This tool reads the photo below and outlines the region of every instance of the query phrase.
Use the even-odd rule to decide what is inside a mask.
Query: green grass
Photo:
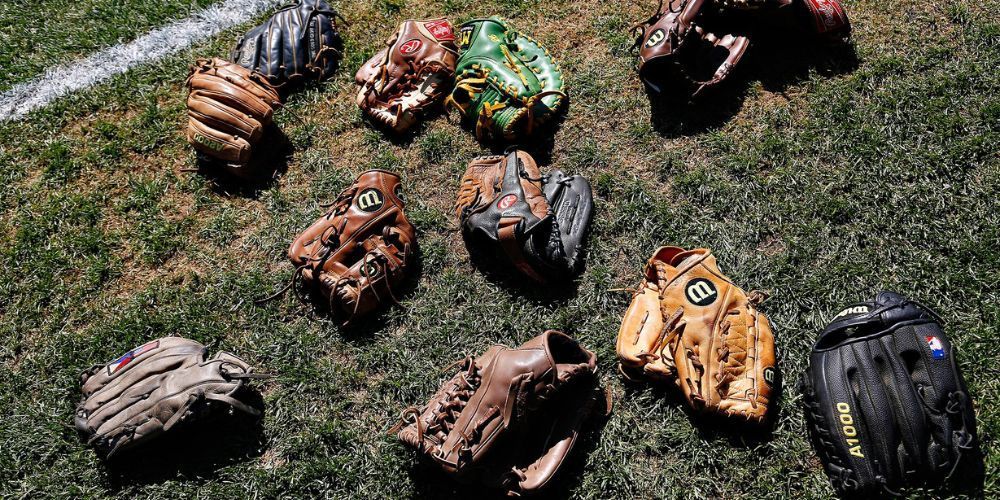
[[[652,110],[634,74],[626,27],[650,9],[595,1],[388,1],[336,3],[349,19],[347,61],[333,81],[298,92],[277,119],[293,146],[287,170],[277,182],[250,193],[181,171],[195,160],[183,137],[185,67],[195,56],[224,54],[244,25],[198,47],[63,99],[21,122],[0,124],[0,497],[273,497],[448,496],[455,489],[385,433],[405,406],[423,402],[442,380],[437,368],[496,343],[517,344],[548,328],[565,329],[594,351],[617,407],[604,428],[587,435],[554,493],[585,498],[828,496],[833,493],[807,441],[796,381],[819,329],[842,305],[886,288],[904,292],[936,309],[945,318],[975,403],[987,463],[986,496],[999,495],[1000,376],[994,359],[1000,330],[1000,157],[1000,29],[997,2],[889,5],[849,1],[860,60],[855,70],[837,70],[803,51],[759,57],[722,101],[697,111]],[[373,53],[400,19],[444,14],[462,19],[501,12],[545,42],[562,64],[574,101],[549,150],[536,151],[545,165],[590,177],[598,197],[587,269],[568,293],[527,293],[490,282],[469,264],[451,209],[458,180],[471,157],[487,152],[468,133],[440,116],[410,139],[390,140],[366,126],[353,103],[353,69]],[[644,260],[660,244],[710,247],[735,282],[772,293],[764,309],[775,325],[785,389],[773,439],[761,441],[702,430],[687,418],[669,391],[623,384],[614,367],[614,339],[629,296],[611,289],[635,286]],[[163,335],[183,335],[239,354],[278,379],[261,384],[266,408],[263,447],[216,467],[122,480],[103,466],[70,429],[81,370]],[[346,331],[289,298],[259,309],[251,301],[281,286],[292,271],[284,256],[288,244],[353,177],[367,167],[400,170],[421,245],[421,275],[401,306],[389,309],[355,331]],[[0,20],[15,26],[46,25],[17,44],[22,63],[0,58],[0,90],[40,72],[50,59],[69,60],[184,15],[191,2],[171,2],[169,8],[122,2],[51,2],[23,15],[25,1],[0,6]],[[117,21],[104,20],[112,5]],[[206,438],[205,450],[221,444]]]
[[[103,48],[130,41],[152,29],[162,26],[169,21],[188,17],[191,13],[212,4],[214,0],[162,0],[154,2],[129,0],[8,0],[0,3],[0,23],[4,28],[0,33],[0,43],[5,48],[0,53],[0,92],[43,72],[52,65],[69,62]]]

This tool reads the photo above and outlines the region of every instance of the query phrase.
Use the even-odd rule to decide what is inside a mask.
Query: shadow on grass
[[[519,272],[514,266],[505,264],[500,257],[488,256],[480,248],[472,248],[465,242],[466,249],[472,265],[483,274],[486,280],[511,294],[512,298],[519,299],[525,299],[535,304],[550,305],[567,303],[577,297],[579,283],[576,276],[557,280],[552,280],[545,284],[540,284]],[[581,266],[580,276],[587,266],[585,260]]]
[[[623,379],[626,391],[625,398],[635,398],[638,393],[649,390],[652,396],[665,401],[668,405],[680,408],[685,414],[691,424],[696,430],[700,438],[706,441],[725,439],[730,446],[738,448],[752,448],[771,441],[774,437],[773,430],[780,414],[781,378],[780,373],[776,378],[777,397],[772,391],[772,400],[766,421],[761,425],[743,423],[737,420],[696,412],[690,408],[681,391],[669,382],[647,382],[643,380],[630,381]]]
[[[209,416],[174,429],[155,439],[133,450],[128,450],[112,458],[106,465],[107,478],[111,489],[120,490],[130,485],[159,483],[176,478],[193,479],[211,479],[220,468],[233,464],[250,460],[263,454],[266,444],[262,417],[249,415],[239,411],[219,409]],[[246,389],[240,399],[263,413],[264,405],[261,395],[254,390]]]
[[[256,199],[262,191],[271,187],[278,177],[287,171],[288,163],[292,156],[293,148],[290,140],[278,126],[272,123],[266,129],[260,143],[256,147],[250,163],[237,168],[230,167],[214,159],[199,154],[196,172],[211,181],[212,191],[221,196],[236,196]]]
[[[764,89],[770,92],[783,93],[788,87],[808,80],[812,71],[826,78],[849,73],[857,69],[859,62],[853,45],[831,46],[805,41],[793,41],[780,35],[754,34],[751,39],[751,47],[729,77],[716,87],[707,89],[694,98],[689,97],[695,89],[679,84],[660,93],[646,90],[651,109],[651,119],[654,130],[663,137],[674,137],[692,135],[721,126],[738,113],[746,98],[752,82],[759,81]]]

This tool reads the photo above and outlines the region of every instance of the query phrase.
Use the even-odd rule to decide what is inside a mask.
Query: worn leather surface
[[[135,447],[168,431],[180,422],[201,416],[207,402],[220,403],[255,415],[260,413],[234,397],[252,371],[248,363],[229,353],[221,352],[209,358],[207,348],[194,341],[172,336],[153,341],[130,351],[118,359],[102,366],[96,366],[82,376],[83,398],[76,409],[75,426],[84,438],[104,457],[110,457],[123,450]]]
[[[405,131],[417,121],[419,112],[430,106],[441,102],[451,89],[458,54],[453,27],[446,18],[426,20],[408,20],[402,23],[394,34],[387,41],[385,47],[358,69],[355,79],[360,88],[356,100],[359,107],[372,119],[397,133]]]
[[[395,291],[405,278],[416,249],[416,231],[404,213],[404,204],[400,179],[396,174],[381,170],[370,170],[361,174],[334,202],[324,214],[297,237],[289,247],[288,257],[297,268],[297,274],[306,287],[318,293],[328,301],[332,313],[343,316],[346,322],[369,313],[385,302],[395,299]]]
[[[959,487],[971,485],[984,471],[972,403],[958,367],[956,352],[933,312],[895,292],[880,292],[874,299],[848,306],[829,323],[817,340],[802,380],[806,416],[813,442],[835,489],[842,495],[886,496],[907,487],[922,486],[938,487],[950,483]]]
[[[567,176],[557,169],[544,176],[532,157],[524,151],[513,150],[504,155],[481,157],[473,160],[462,178],[456,202],[456,211],[467,246],[474,256],[504,267],[512,267],[538,283],[574,277],[582,267],[584,241],[592,218],[593,202],[591,185],[581,176]]]
[[[187,139],[197,151],[214,158],[237,166],[234,170],[250,161],[254,148],[259,142],[267,125],[271,123],[273,112],[282,104],[277,90],[264,79],[240,66],[217,59],[200,59],[192,67],[186,83],[189,89],[187,101],[188,117]]]
[[[718,268],[715,258],[708,249],[685,250],[675,247],[660,247],[646,265],[645,275],[623,319],[618,336],[616,349],[622,369],[627,375],[674,382],[684,395],[692,409],[752,423],[763,423],[768,415],[776,373],[775,345],[770,325],[766,317],[756,309],[757,294],[748,295],[728,279]]]
[[[558,471],[571,450],[586,416],[590,413],[596,394],[596,356],[563,333],[550,330],[515,349],[495,345],[477,358],[466,358],[457,374],[447,381],[423,408],[408,408],[397,427],[399,440],[420,452],[447,472],[461,480],[504,489],[513,494],[533,493],[547,485]]]
[[[328,79],[335,73],[343,56],[344,44],[336,23],[340,15],[323,0],[298,0],[293,4],[281,8],[266,21],[250,30],[238,41],[231,54],[231,60],[248,69],[259,72],[276,85],[299,82],[306,79],[319,80]]]

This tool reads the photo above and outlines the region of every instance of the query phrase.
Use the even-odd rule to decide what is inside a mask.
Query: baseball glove
[[[492,17],[468,22],[460,27],[460,44],[461,54],[457,62],[455,88],[445,102],[460,112],[466,124],[475,127],[477,139],[514,142],[531,135],[536,128],[563,111],[568,101],[560,68],[545,48],[531,37],[513,29],[506,21]]]
[[[666,4],[661,0],[656,12],[648,19],[633,26],[633,30],[637,32],[635,47],[639,49],[639,75],[648,88],[657,93],[663,92],[671,83],[679,83],[694,88],[692,95],[696,96],[706,89],[718,85],[728,77],[739,62],[749,46],[749,41],[746,37],[726,34],[721,37],[708,31],[697,22],[707,0],[667,0]]]
[[[763,30],[805,33],[822,41],[833,44],[847,43],[850,39],[851,27],[845,10],[838,0],[713,0],[713,10],[719,20],[737,26],[746,31]]]
[[[382,302],[397,301],[394,290],[404,281],[411,264],[416,244],[415,229],[405,216],[400,178],[396,174],[380,170],[370,170],[363,173],[329,206],[328,211],[295,239],[288,249],[288,257],[297,269],[288,287],[262,302],[278,296],[290,287],[303,299],[307,298],[302,289],[326,300],[331,314],[342,319],[345,325],[377,308]]]
[[[401,420],[389,433],[398,432],[398,438],[460,481],[505,489],[512,495],[533,493],[544,487],[558,471],[571,450],[579,433],[595,402],[600,401],[596,373],[596,356],[565,334],[550,330],[514,349],[496,345],[477,358],[468,357],[461,361],[461,368],[422,408],[410,407],[403,412]]]
[[[899,294],[881,291],[872,301],[851,305],[835,317],[818,338],[801,383],[806,405],[806,417],[814,444],[835,489],[843,495],[896,493],[899,488],[910,486],[940,486],[950,481],[968,486],[968,480],[983,472],[972,403],[958,368],[953,348],[933,312]]]
[[[186,83],[189,89],[187,103],[189,119],[187,133],[187,139],[197,151],[227,164],[233,172],[239,174],[244,171],[243,167],[250,161],[254,148],[260,141],[271,122],[274,110],[282,105],[277,90],[258,74],[251,72],[240,66],[218,59],[200,59],[192,67]]]
[[[485,257],[488,262],[511,265],[530,278],[541,283],[575,276],[582,268],[584,239],[592,218],[593,202],[591,185],[581,176],[567,176],[557,169],[543,177],[533,158],[525,151],[513,150],[502,156],[488,156],[474,159],[463,176],[456,203],[456,210],[466,244],[474,258]]]
[[[103,457],[107,459],[122,451],[135,447],[170,430],[180,423],[204,417],[215,405],[233,408],[258,417],[261,412],[236,398],[248,378],[259,378],[247,363],[230,353],[221,352],[210,358],[206,347],[193,341],[172,336],[147,343],[102,366],[95,366],[82,375],[83,399],[76,409],[75,426],[90,445]]]
[[[308,79],[323,80],[331,77],[336,71],[343,56],[343,40],[337,28],[336,19],[344,19],[323,0],[298,0],[293,4],[282,8],[262,24],[248,31],[237,43],[231,54],[231,60],[248,69],[259,72],[274,84],[295,83]]]
[[[723,416],[737,422],[764,423],[769,416],[768,410],[776,377],[774,338],[767,317],[755,309],[764,296],[759,292],[746,293],[723,275],[710,251],[706,249],[685,250],[675,247],[660,247],[646,265],[645,276],[624,317],[618,336],[616,349],[622,373],[631,378],[643,376],[655,380],[673,381],[681,390],[691,408],[700,413]]]
[[[401,24],[397,32],[386,42],[387,46],[362,66],[356,76],[356,82],[360,87],[356,102],[366,115],[378,123],[398,133],[405,131],[415,123],[420,112],[430,106],[439,103],[447,94],[451,87],[458,55],[453,28],[446,18],[424,21],[408,20]]]

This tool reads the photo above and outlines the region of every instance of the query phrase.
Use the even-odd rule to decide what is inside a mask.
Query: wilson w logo
[[[377,189],[369,188],[358,195],[356,202],[359,209],[368,212],[374,212],[378,210],[383,206],[384,202],[383,196]]]
[[[714,284],[709,280],[702,278],[697,278],[690,281],[686,287],[685,293],[689,301],[696,305],[703,306],[708,305],[714,302],[718,294]]]

